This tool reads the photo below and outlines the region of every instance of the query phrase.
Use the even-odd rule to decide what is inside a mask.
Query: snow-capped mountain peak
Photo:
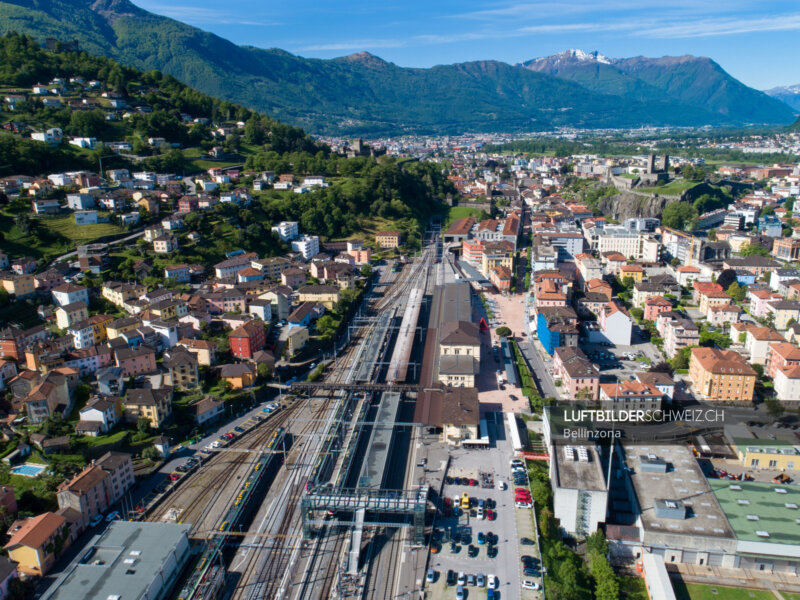
[[[593,62],[597,62],[605,64],[611,64],[611,60],[597,51],[592,52],[588,52],[578,49],[570,49],[552,56],[537,58],[536,61],[542,61],[556,59],[575,59],[579,61]]]

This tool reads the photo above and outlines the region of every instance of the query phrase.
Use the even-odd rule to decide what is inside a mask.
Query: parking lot
[[[533,580],[539,586],[542,579],[523,575],[521,557],[527,555],[538,561],[539,557],[531,509],[515,508],[515,485],[511,475],[510,461],[513,455],[502,412],[488,414],[490,447],[484,450],[455,450],[451,452],[451,460],[442,494],[452,505],[457,497],[460,505],[465,492],[471,500],[471,508],[435,521],[437,553],[431,554],[429,566],[436,571],[435,582],[426,584],[426,598],[456,599],[457,586],[453,580],[448,586],[447,577],[448,569],[455,575],[463,571],[466,580],[472,574],[475,585],[464,585],[465,598],[486,598],[488,594],[487,581],[490,574],[496,578],[496,598],[535,600],[541,597],[539,591],[521,590],[522,580]],[[478,587],[478,575],[483,575],[484,587]],[[482,499],[484,518],[477,517]],[[519,540],[523,538],[533,543],[523,545]],[[498,482],[503,482],[504,489],[498,489]],[[494,512],[495,518],[489,518],[489,510]]]

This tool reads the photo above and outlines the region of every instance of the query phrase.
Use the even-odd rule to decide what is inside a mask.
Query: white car
[[[490,573],[487,577],[487,585],[488,589],[496,589],[497,587],[497,579],[495,575]]]
[[[531,503],[517,501],[515,504],[516,508],[528,509],[532,508],[532,507]]]
[[[498,490],[502,491],[506,489],[506,485],[504,481],[498,481],[496,485]]]
[[[536,582],[528,580],[524,580],[522,583],[522,588],[524,589],[535,590],[539,590],[540,588],[539,584]]]

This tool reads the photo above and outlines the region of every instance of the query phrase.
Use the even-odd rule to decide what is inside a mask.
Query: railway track
[[[231,566],[244,575],[229,596],[234,599],[247,600],[283,597],[283,590],[292,583],[292,569],[299,557],[300,543],[282,543],[291,540],[300,541],[300,500],[314,467],[314,460],[305,462],[300,458],[317,457],[323,442],[323,435],[314,435],[328,430],[332,417],[336,413],[337,403],[343,401],[344,393],[330,393],[318,411],[328,417],[320,420],[317,415],[305,422],[296,434],[299,443],[294,444],[284,467],[272,487],[279,490],[277,497],[273,499],[255,533],[269,542],[246,555],[241,563]],[[334,383],[346,380],[356,366],[355,359],[358,355],[359,344],[353,344],[342,357],[345,367],[337,371]]]
[[[214,529],[239,489],[235,486],[230,486],[230,482],[245,475],[256,459],[256,454],[248,452],[228,452],[224,451],[217,452],[196,471],[185,476],[184,481],[147,518],[151,521],[171,521],[193,524],[193,531],[200,531]],[[265,444],[276,429],[284,424],[294,412],[298,404],[294,403],[273,416],[267,421],[253,430],[235,439],[227,448],[232,449],[259,448]]]

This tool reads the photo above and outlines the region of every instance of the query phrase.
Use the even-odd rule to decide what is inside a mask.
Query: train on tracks
[[[285,453],[291,445],[292,437],[283,427],[279,427],[271,435],[227,511],[218,529],[212,533],[204,551],[195,565],[179,595],[177,600],[211,600],[224,595],[225,569],[226,558],[230,556],[226,551],[226,546],[242,536],[232,536],[233,532],[246,531],[263,498],[263,493],[283,462]]]

